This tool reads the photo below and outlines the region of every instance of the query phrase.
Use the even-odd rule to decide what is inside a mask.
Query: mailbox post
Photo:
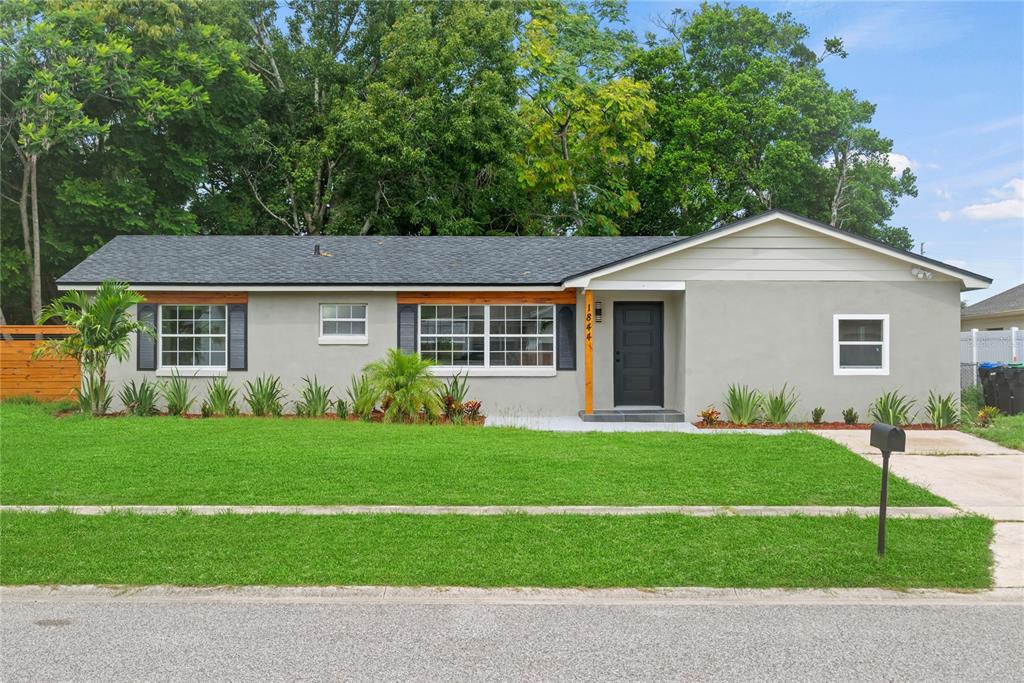
[[[877,552],[880,557],[885,553],[887,499],[887,493],[889,466],[889,459],[892,452],[905,452],[906,436],[905,431],[897,427],[882,423],[874,423],[870,431],[870,445],[881,450],[882,460],[882,473]]]

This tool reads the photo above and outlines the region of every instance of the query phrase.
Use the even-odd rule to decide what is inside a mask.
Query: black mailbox
[[[871,426],[870,437],[870,445],[884,452],[904,452],[906,445],[906,435],[904,430],[894,426],[882,423],[875,423]]]

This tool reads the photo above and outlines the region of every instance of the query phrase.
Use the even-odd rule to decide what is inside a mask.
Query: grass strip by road
[[[673,433],[558,433],[508,429],[368,424],[341,421],[258,418],[201,419],[53,417],[48,406],[0,404],[0,451],[0,499],[6,504],[301,505],[362,504],[463,505],[877,505],[880,474],[879,468],[834,442],[805,433],[778,435],[692,435]],[[945,506],[948,502],[895,476],[889,481],[891,506]]]
[[[4,584],[342,585],[422,585],[580,587],[710,586],[715,587],[918,587],[980,589],[990,586],[992,521],[978,517],[932,520],[890,520],[888,555],[880,559],[874,553],[877,519],[856,517],[696,518],[668,515],[641,517],[522,516],[508,515],[498,517],[385,515],[315,517],[292,515],[144,516],[120,514],[86,517],[61,513],[6,513],[0,516],[0,581]]]

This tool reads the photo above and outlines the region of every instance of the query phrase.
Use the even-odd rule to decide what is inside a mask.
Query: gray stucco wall
[[[721,408],[725,390],[730,383],[746,384],[762,390],[780,388],[786,382],[801,395],[794,419],[808,419],[811,408],[820,405],[826,409],[826,420],[841,420],[841,410],[852,405],[866,422],[869,404],[884,391],[898,389],[916,399],[922,407],[930,389],[945,394],[959,392],[959,284],[954,282],[730,282],[688,281],[684,301],[687,326],[685,338],[685,412],[688,419],[696,419],[697,412],[712,403]],[[886,376],[835,376],[833,372],[833,314],[890,314],[890,374]]]
[[[227,380],[239,390],[239,403],[242,410],[247,410],[241,400],[244,383],[260,375],[271,374],[279,376],[288,394],[287,412],[293,412],[292,402],[298,398],[303,377],[315,375],[322,383],[334,386],[333,398],[343,398],[352,376],[360,372],[365,365],[382,357],[387,349],[396,345],[397,329],[397,301],[395,292],[316,292],[312,293],[250,293],[248,307],[248,370],[227,372]],[[578,332],[579,371],[561,372],[552,377],[470,377],[470,398],[482,401],[485,414],[496,415],[575,414],[582,392],[582,338]],[[322,345],[318,343],[320,303],[364,303],[368,305],[368,343],[364,345]],[[112,363],[108,374],[118,391],[125,381],[156,377],[155,371],[137,371],[135,348],[125,363]],[[210,379],[198,377],[189,379],[195,386],[196,401],[192,410],[198,410]],[[114,410],[123,407],[115,399]]]

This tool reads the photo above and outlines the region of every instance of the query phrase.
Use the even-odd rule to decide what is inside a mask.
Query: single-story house
[[[315,375],[342,395],[352,376],[393,346],[434,360],[436,374],[469,376],[470,392],[490,415],[588,415],[611,418],[607,411],[635,409],[661,415],[637,414],[638,419],[697,419],[697,412],[711,404],[720,406],[728,384],[740,383],[764,390],[788,386],[799,391],[798,418],[820,404],[832,420],[850,405],[862,413],[880,393],[896,388],[922,401],[930,391],[958,393],[960,292],[990,286],[989,278],[789,213],[775,210],[690,237],[117,236],[58,280],[60,289],[90,289],[106,279],[126,282],[147,297],[136,313],[159,331],[155,339],[140,335],[129,362],[112,365],[109,375],[116,382],[181,374],[201,378],[226,375],[235,386],[262,374],[278,375],[295,399],[303,377]]]
[[[961,331],[969,331],[973,329],[994,331],[999,330],[1008,330],[1014,327],[1024,330],[1024,282],[1005,291],[966,307],[961,312]]]

